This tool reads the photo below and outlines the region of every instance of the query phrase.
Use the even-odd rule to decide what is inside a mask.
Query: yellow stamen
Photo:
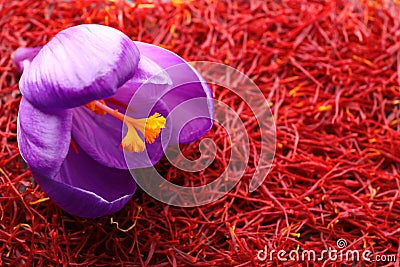
[[[129,124],[132,124],[134,128],[135,128],[141,132],[144,136],[147,143],[154,143],[156,138],[158,137],[162,128],[165,128],[166,119],[160,114],[156,113],[154,114],[148,118],[142,119],[138,119],[126,118],[126,123],[129,129]]]
[[[128,128],[127,134],[126,134],[121,143],[121,147],[126,151],[129,152],[143,152],[145,149],[145,144],[139,136],[135,128],[130,124],[126,124]]]
[[[166,120],[161,114],[155,113],[148,118],[136,119],[125,115],[121,113],[116,109],[112,109],[106,105],[104,101],[93,101],[85,106],[96,113],[100,115],[109,114],[118,119],[124,122],[128,129],[126,134],[121,143],[121,147],[128,152],[143,152],[145,149],[145,144],[139,135],[138,130],[144,137],[146,142],[151,144],[155,142],[159,135],[161,131],[161,129],[165,128]]]

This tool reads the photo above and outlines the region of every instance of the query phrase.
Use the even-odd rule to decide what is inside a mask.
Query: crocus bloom
[[[66,211],[74,215],[85,217],[97,217],[113,213],[121,209],[135,192],[137,186],[127,167],[143,168],[154,165],[163,155],[163,146],[174,143],[186,143],[197,139],[206,133],[212,125],[211,117],[213,108],[210,89],[197,72],[181,58],[169,51],[154,45],[131,41],[127,36],[115,29],[104,26],[87,24],[69,28],[60,32],[43,47],[18,49],[13,56],[14,63],[22,74],[19,85],[23,96],[20,105],[18,121],[18,139],[21,155],[28,164],[35,179],[51,199]],[[194,98],[204,98],[203,103],[186,112],[192,119],[181,129],[176,129],[180,118],[169,118],[168,115],[178,104]],[[163,131],[178,138],[167,138],[166,145],[160,138]],[[173,66],[179,66],[177,71],[168,71]],[[133,96],[133,107],[128,106]]]

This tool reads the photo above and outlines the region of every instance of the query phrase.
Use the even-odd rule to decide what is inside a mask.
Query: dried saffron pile
[[[303,266],[399,266],[392,257],[400,258],[400,2],[387,0],[378,1],[255,1],[181,1],[161,2],[125,1],[16,1],[0,0],[0,135],[1,139],[0,162],[0,266]],[[127,206],[117,214],[93,220],[72,217],[53,204],[33,180],[18,151],[16,129],[18,107],[21,96],[17,86],[19,77],[11,61],[11,55],[18,47],[43,45],[60,30],[82,23],[105,24],[119,29],[133,39],[156,44],[173,51],[187,60],[205,60],[224,63],[244,72],[257,84],[269,101],[277,129],[277,149],[273,169],[257,192],[249,193],[248,189],[261,144],[259,130],[249,107],[243,105],[239,97],[218,86],[213,87],[215,98],[224,102],[237,112],[247,128],[252,149],[245,175],[231,192],[216,202],[196,208],[178,208],[161,203],[139,189]],[[216,124],[207,136],[217,142],[217,156],[211,168],[199,173],[190,173],[173,168],[164,157],[156,167],[171,182],[187,186],[205,184],[217,178],[224,170],[228,162],[231,148],[224,130]],[[319,256],[326,250],[340,248],[361,253],[368,250],[383,261],[350,260],[345,257],[314,259],[307,258],[285,262],[269,252],[282,250],[286,252],[312,250]],[[197,142],[182,147],[183,153],[191,160],[200,155]],[[257,254],[268,250],[268,258],[261,261]]]

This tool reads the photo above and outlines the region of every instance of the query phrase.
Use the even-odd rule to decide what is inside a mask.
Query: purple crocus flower
[[[21,155],[28,164],[35,179],[50,198],[62,208],[71,214],[84,217],[98,217],[116,212],[122,208],[135,192],[137,186],[127,167],[144,168],[154,165],[163,155],[163,147],[168,144],[187,143],[197,139],[206,133],[213,124],[211,119],[213,108],[211,91],[198,73],[185,61],[173,53],[157,46],[139,42],[134,42],[118,30],[105,26],[88,24],[69,28],[58,33],[52,40],[42,47],[32,48],[19,48],[13,55],[14,63],[22,74],[19,85],[23,96],[20,105],[18,121],[18,139]],[[192,119],[181,129],[180,118],[169,118],[168,115],[177,105],[193,98],[204,98],[202,104],[194,107],[184,115],[186,121],[188,116]],[[171,137],[162,142],[160,134],[164,132]],[[132,98],[133,107],[128,106]]]

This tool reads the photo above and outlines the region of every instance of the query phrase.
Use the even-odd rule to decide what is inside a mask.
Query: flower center
[[[114,117],[124,122],[128,129],[128,130],[124,138],[122,139],[121,146],[125,151],[130,152],[143,152],[145,149],[145,143],[139,135],[139,131],[143,135],[146,142],[151,144],[155,142],[156,138],[158,138],[162,128],[165,128],[166,120],[162,115],[156,112],[151,116],[147,118],[137,119],[127,116],[119,112],[118,109],[113,109],[107,106],[104,100],[100,100],[96,101],[92,101],[84,106],[97,114],[102,115],[109,114]]]

